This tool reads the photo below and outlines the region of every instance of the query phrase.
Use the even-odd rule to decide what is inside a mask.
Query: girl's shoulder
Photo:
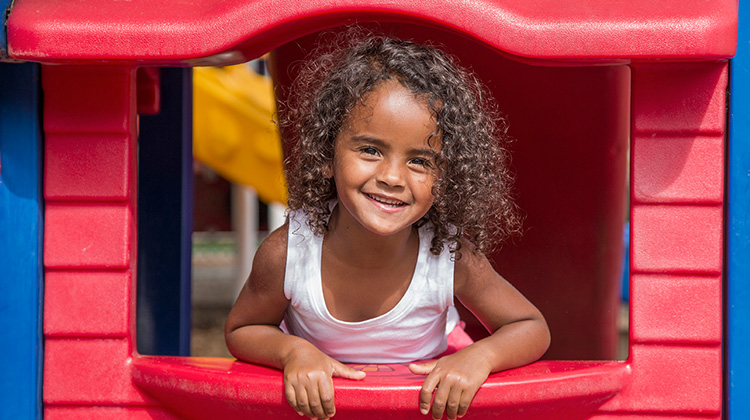
[[[283,282],[286,265],[286,260],[289,224],[287,221],[284,225],[273,231],[262,241],[257,250],[253,259],[252,270],[255,281],[274,283]]]
[[[475,245],[465,238],[461,238],[460,258],[456,258],[454,276],[454,287],[457,291],[463,287],[475,287],[490,278],[497,276],[497,274],[486,256],[477,250]]]
[[[261,254],[263,255],[268,254],[273,257],[277,257],[285,255],[288,238],[289,224],[287,220],[283,225],[269,233],[263,240],[259,246],[258,250],[256,251],[256,255]]]

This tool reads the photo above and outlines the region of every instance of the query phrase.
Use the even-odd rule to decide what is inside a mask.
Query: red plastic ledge
[[[136,385],[151,395],[176,414],[187,419],[217,418],[228,419],[245,419],[250,418],[299,419],[298,415],[289,407],[284,398],[281,371],[222,358],[200,358],[141,356],[132,359],[133,377]],[[588,418],[596,409],[623,389],[630,380],[630,366],[622,362],[543,361],[520,368],[491,375],[476,395],[466,418],[536,419],[563,418],[571,420]],[[383,372],[368,372],[367,378],[360,382],[335,378],[337,419],[425,418],[418,412],[418,394],[424,377],[411,374],[405,365],[378,365]]]
[[[719,59],[734,56],[736,47],[738,5],[736,0],[630,0],[593,0],[571,1],[549,0],[375,0],[319,0],[315,1],[281,0],[270,2],[263,0],[135,0],[123,1],[101,0],[73,1],[47,0],[16,0],[7,23],[9,57],[14,59],[47,62],[118,61],[165,65],[224,64],[246,61],[305,34],[350,22],[388,21],[418,23],[452,29],[514,55],[531,58],[588,61],[600,59]]]

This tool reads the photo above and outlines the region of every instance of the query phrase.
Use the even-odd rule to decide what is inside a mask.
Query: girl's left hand
[[[419,375],[427,375],[420,392],[420,412],[426,415],[429,411],[432,400],[432,417],[439,420],[445,413],[449,419],[456,419],[465,415],[475,394],[488,377],[491,371],[490,365],[486,363],[480,355],[473,354],[469,347],[454,354],[446,356],[436,361],[420,364],[410,364],[409,368],[412,373]]]

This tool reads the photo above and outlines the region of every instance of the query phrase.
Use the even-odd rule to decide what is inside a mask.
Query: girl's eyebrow
[[[378,138],[365,135],[357,135],[350,138],[355,143],[360,144],[364,144],[364,143],[373,145],[385,150],[389,149],[390,147],[386,142]],[[436,151],[430,148],[414,148],[409,150],[409,154],[416,154],[416,155],[433,157],[436,155]]]
[[[381,148],[387,148],[388,146],[386,142],[378,138],[365,135],[356,135],[351,137],[351,140],[356,143],[364,143],[371,144],[377,146]]]

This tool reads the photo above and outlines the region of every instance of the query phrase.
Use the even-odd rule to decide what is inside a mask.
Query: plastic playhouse
[[[9,364],[1,395],[13,418],[108,419],[298,418],[284,401],[281,372],[228,359],[186,357],[189,322],[189,260],[191,137],[191,66],[235,65],[274,51],[276,84],[284,86],[319,32],[356,22],[404,38],[435,41],[474,70],[493,94],[509,120],[519,205],[526,214],[525,235],[492,256],[496,267],[544,312],[552,331],[553,344],[542,362],[492,375],[476,396],[466,418],[623,420],[628,419],[718,419],[734,410],[726,395],[743,397],[731,374],[725,387],[724,347],[733,364],[732,332],[725,336],[724,285],[739,287],[726,268],[744,269],[726,243],[725,225],[735,230],[731,217],[748,219],[725,195],[727,164],[727,94],[730,60],[737,50],[738,1],[519,0],[399,2],[360,0],[333,2],[208,0],[54,1],[0,1],[8,9],[5,38],[0,38],[0,56],[10,63],[0,63],[0,276],[9,296],[0,298],[0,323],[10,339],[1,359]],[[420,418],[417,392],[422,380],[398,365],[374,366],[363,383],[335,379],[338,419]],[[617,307],[622,256],[622,226],[630,215],[630,330],[627,361],[615,361]],[[739,222],[736,232],[740,257],[748,236]]]

